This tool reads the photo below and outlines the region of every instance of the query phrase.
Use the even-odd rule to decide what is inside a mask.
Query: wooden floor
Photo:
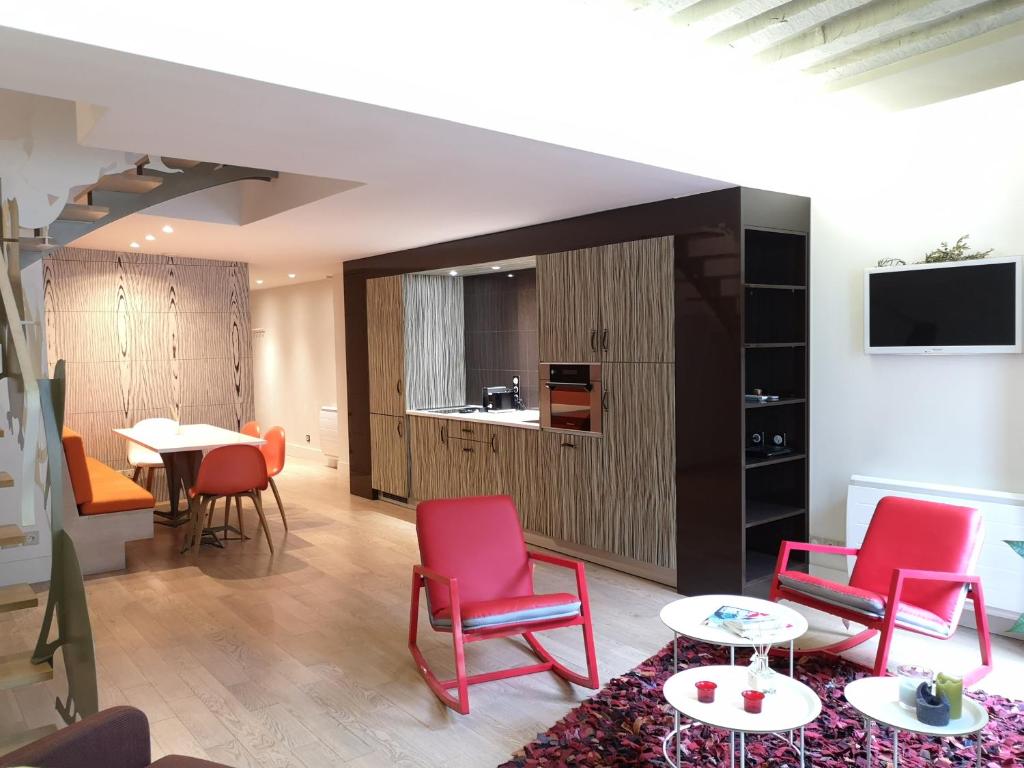
[[[272,557],[263,538],[231,543],[223,550],[204,547],[196,564],[178,554],[181,533],[158,526],[155,540],[129,545],[129,571],[87,580],[97,650],[101,708],[125,702],[146,711],[152,726],[154,758],[169,753],[189,754],[236,766],[316,768],[320,766],[494,766],[590,694],[544,674],[472,687],[472,714],[463,718],[439,706],[419,677],[406,649],[410,570],[417,557],[415,533],[401,507],[351,497],[339,473],[313,463],[292,459],[278,481],[288,511],[290,531],[286,536],[270,496],[266,507],[277,551]],[[672,639],[657,617],[661,607],[676,596],[668,588],[596,566],[588,569],[602,681],[628,670]],[[0,729],[32,728],[56,721],[52,700],[67,691],[59,673],[54,682],[0,694]],[[1020,643],[999,638],[997,653],[1003,675],[986,680],[986,687],[1020,697],[1024,692]],[[531,658],[514,641],[492,641],[467,648],[471,672],[509,665]],[[0,615],[0,637],[13,648],[32,646],[42,609]],[[552,632],[550,648],[571,664],[583,661],[578,629]],[[450,672],[450,646],[428,629],[420,634],[429,657]],[[538,570],[539,590],[573,591],[571,576],[543,566]],[[971,658],[970,634],[935,645],[946,657]],[[919,646],[900,637],[893,649],[894,659],[920,660]],[[256,534],[255,514],[247,514],[248,531]]]

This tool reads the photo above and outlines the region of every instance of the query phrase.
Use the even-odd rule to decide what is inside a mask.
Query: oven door
[[[541,426],[548,429],[593,433],[602,433],[601,382],[597,380],[585,384],[579,383],[563,383],[547,381],[543,383],[542,400]]]

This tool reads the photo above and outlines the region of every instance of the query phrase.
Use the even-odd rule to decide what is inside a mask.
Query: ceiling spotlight
[[[166,234],[171,234],[175,231],[174,230],[172,226],[168,224],[166,224],[162,227],[162,231]]]
[[[136,249],[140,248],[140,244],[136,241],[132,241],[130,244],[130,248],[135,249]]]
[[[263,279],[258,279],[255,281],[257,285],[262,285],[264,281]]]
[[[501,269],[501,266],[499,265],[495,265],[491,267],[492,270],[497,271]]]
[[[151,234],[146,234],[144,238],[147,241],[155,241],[155,236]]]
[[[288,273],[288,277],[289,279],[293,279],[296,277],[296,273]]]
[[[451,270],[449,273],[449,275],[453,277],[458,276],[458,272],[455,270]]]
[[[514,277],[514,273],[509,272],[507,276],[510,278],[512,278]]]

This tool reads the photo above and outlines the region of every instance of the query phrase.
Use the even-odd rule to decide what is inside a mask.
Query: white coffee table
[[[964,695],[962,716],[943,727],[930,726],[917,720],[915,712],[899,705],[899,677],[865,677],[849,683],[844,690],[847,701],[865,717],[866,765],[870,768],[872,759],[872,721],[893,730],[893,766],[899,766],[898,754],[899,750],[898,734],[900,730],[936,737],[952,737],[977,734],[977,766],[983,765],[983,757],[981,731],[985,728],[989,720],[986,708]]]
[[[678,599],[664,606],[660,613],[661,621],[674,632],[673,652],[674,669],[678,669],[678,656],[677,641],[679,635],[698,641],[730,647],[730,663],[735,664],[735,647],[753,647],[754,643],[721,627],[704,625],[705,620],[722,606],[727,606],[769,613],[790,626],[764,637],[764,642],[774,645],[788,643],[790,651],[790,678],[794,670],[794,641],[808,631],[808,622],[799,612],[786,606],[758,598],[733,595],[705,595]]]
[[[781,734],[800,729],[799,747],[790,741],[799,758],[799,765],[804,767],[804,726],[814,721],[821,713],[821,702],[814,690],[794,679],[779,675],[774,693],[766,695],[761,713],[751,714],[744,710],[741,692],[748,688],[746,668],[729,665],[715,665],[690,668],[675,674],[667,680],[664,686],[664,696],[674,710],[674,730],[663,739],[663,755],[673,768],[678,768],[681,760],[680,728],[679,719],[680,715],[705,724],[730,731],[730,766],[735,765],[734,734],[739,734],[740,752],[740,767],[745,764],[745,734]],[[695,682],[707,680],[717,684],[715,702],[708,704],[698,702]],[[675,761],[669,757],[668,742],[675,738]]]

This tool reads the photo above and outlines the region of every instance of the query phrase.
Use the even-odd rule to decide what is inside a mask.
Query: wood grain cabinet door
[[[601,366],[607,411],[604,416],[604,488],[607,517],[606,549],[616,554],[665,568],[675,567],[675,435],[674,364],[609,363]]]
[[[605,545],[607,525],[603,491],[605,466],[603,439],[542,430],[540,434],[539,455],[541,486],[540,510],[535,532],[566,542],[599,549],[609,549]]]
[[[674,358],[674,321],[673,244],[671,236],[617,244],[599,249],[602,264],[600,309],[601,327],[599,343],[602,359],[608,362],[672,362]]]
[[[403,416],[399,417],[370,413],[371,473],[371,483],[373,488],[381,492],[404,498],[408,497],[409,485],[408,419]]]
[[[452,457],[452,473],[455,486],[452,490],[456,491],[452,496],[461,497],[481,496],[487,494],[486,481],[489,462],[489,447],[483,442],[452,438],[450,442]]]
[[[599,324],[600,284],[602,261],[599,247],[544,255],[537,257],[537,294],[539,314],[539,353],[541,362],[592,362],[600,359],[599,344]]]
[[[397,275],[367,280],[367,326],[370,412],[398,416],[405,415],[404,376],[404,309],[402,277]]]
[[[486,448],[490,453],[490,460],[486,467],[485,487],[488,494],[511,496],[515,502],[524,530],[535,531],[539,493],[538,458],[539,431],[512,427],[489,426]]]
[[[409,420],[409,438],[411,475],[410,498],[416,501],[422,501],[449,497],[450,477],[452,472],[451,459],[448,438],[448,424],[446,420],[427,417],[411,416]]]

